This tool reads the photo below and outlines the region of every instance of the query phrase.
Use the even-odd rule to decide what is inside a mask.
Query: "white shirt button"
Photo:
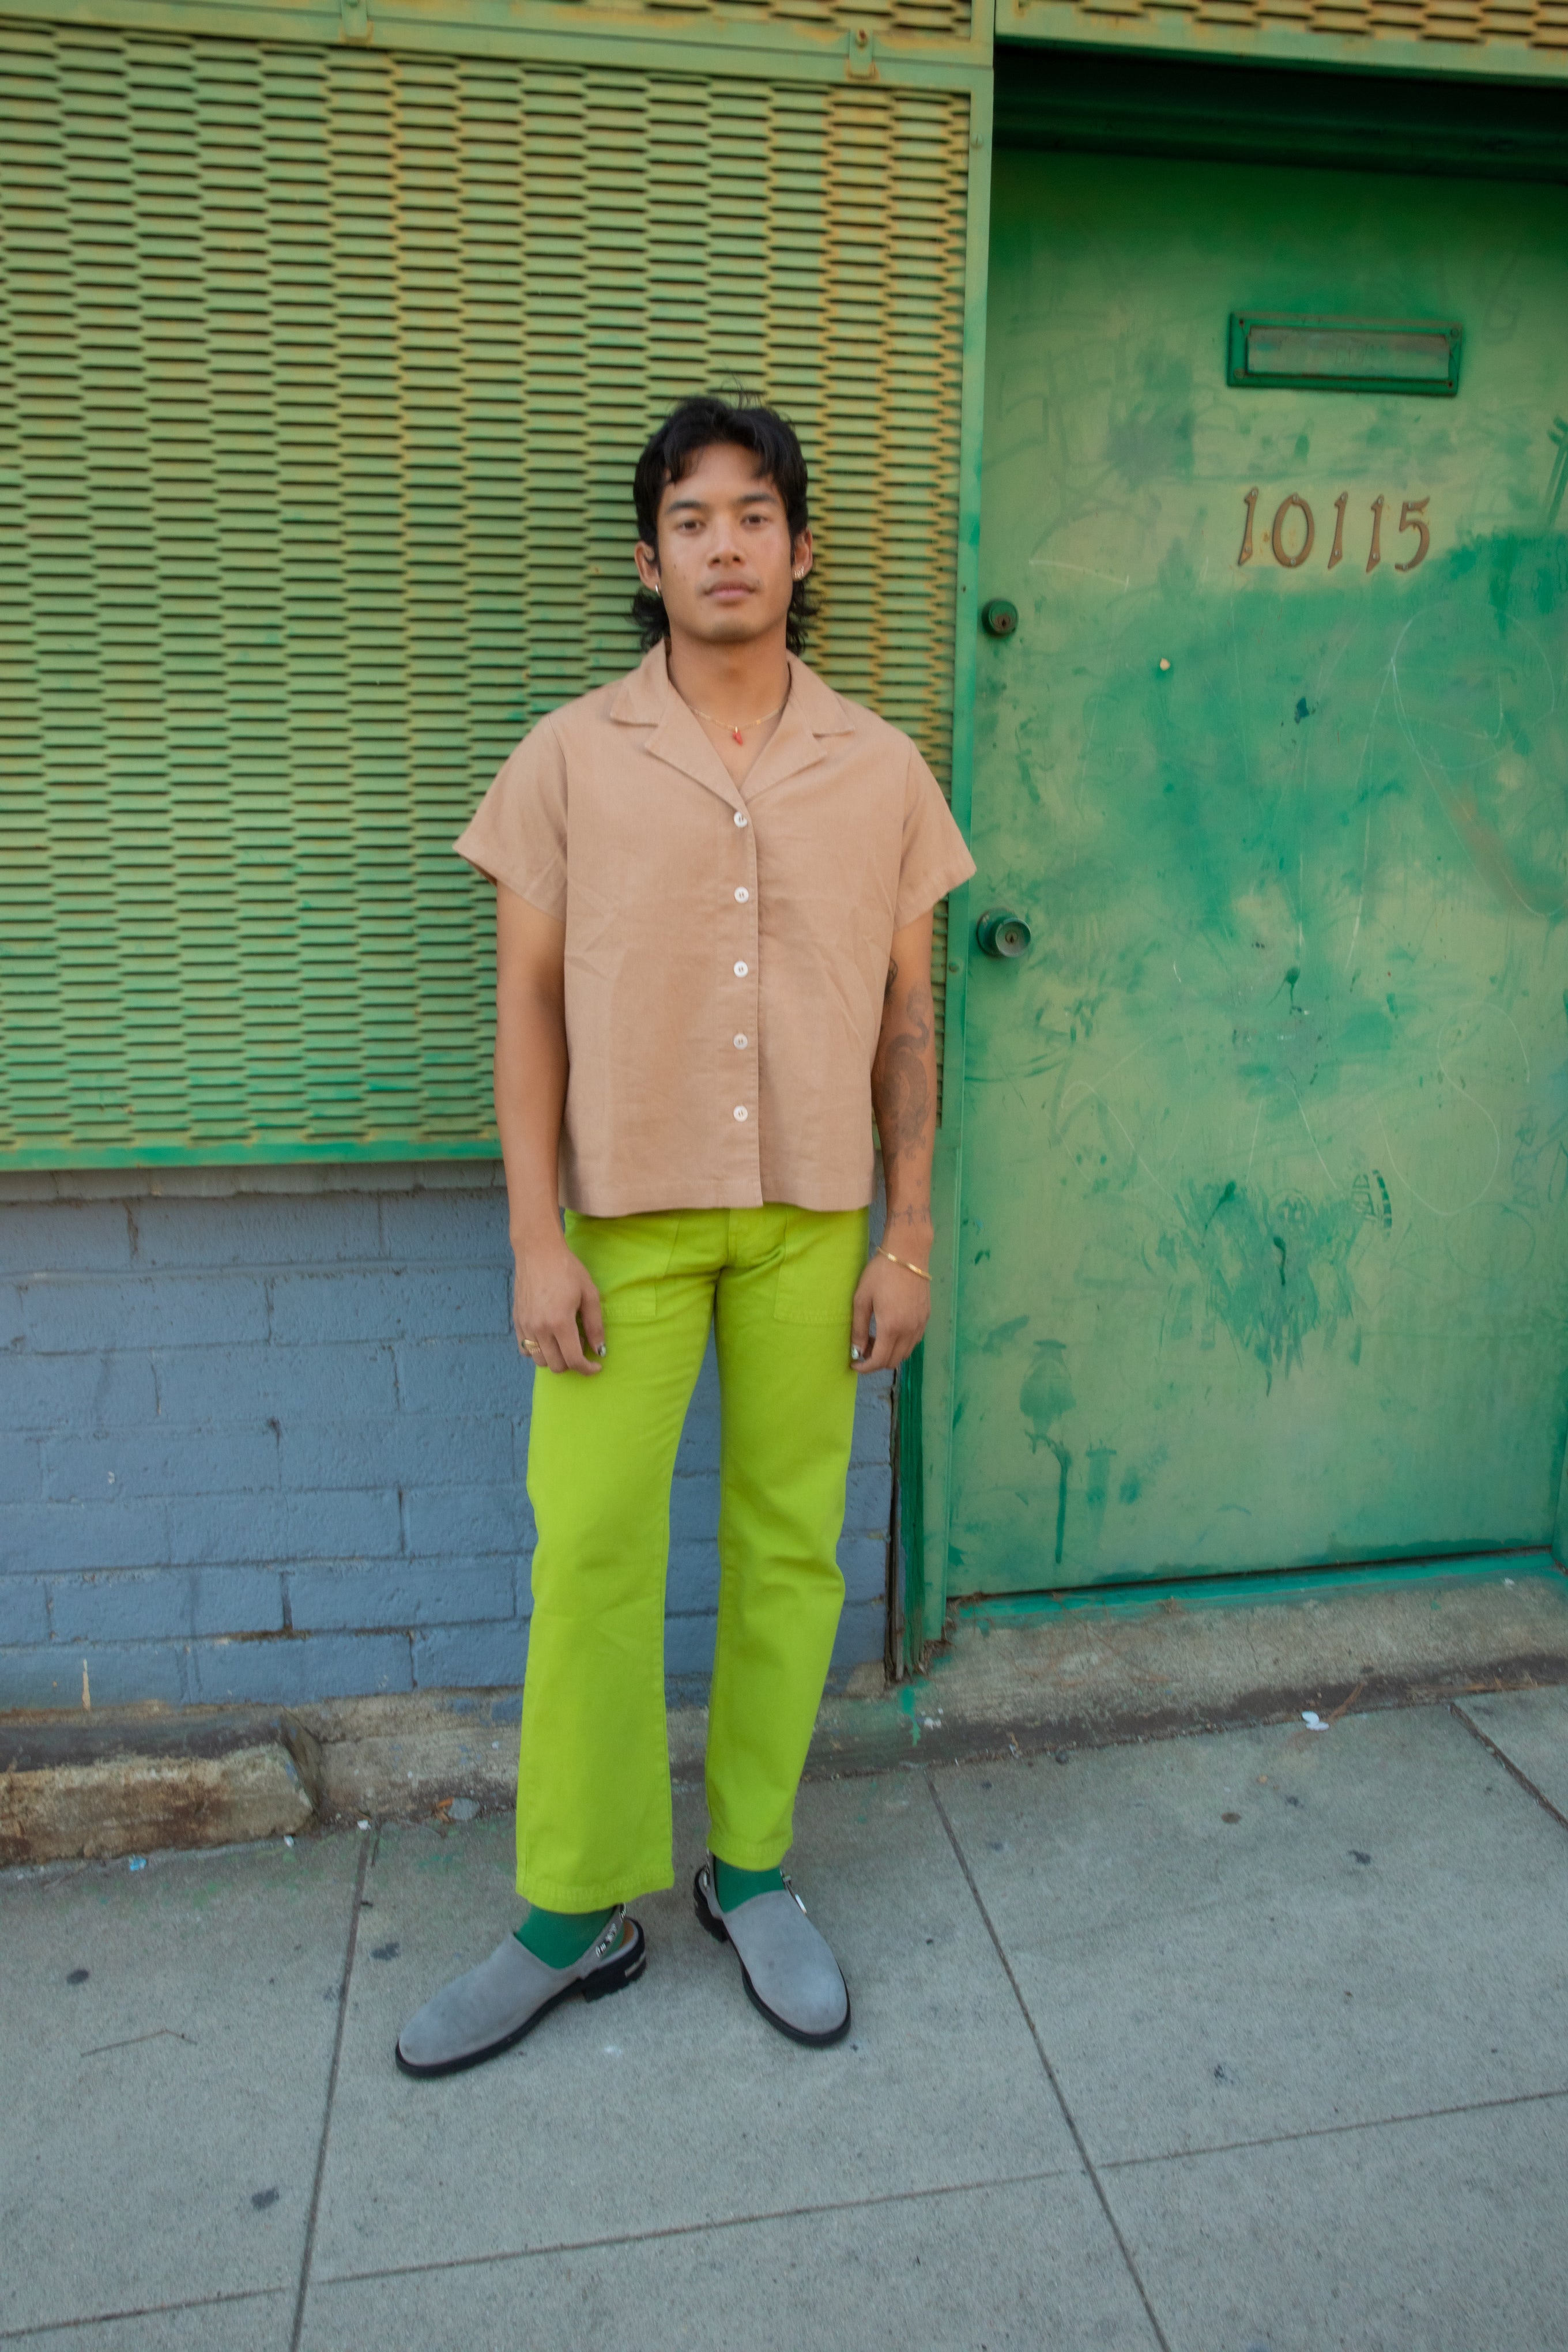
[[[737,961],[733,968],[736,977],[744,977],[748,975],[749,967],[745,961]]]
[[[747,1036],[743,1034],[736,1034],[733,1042],[736,1049],[744,1049],[747,1045]]]
[[[749,889],[744,887],[738,887],[734,892],[735,899],[739,902],[744,902],[748,900],[750,896]]]
[[[741,1121],[745,1121],[749,1114],[745,1106],[737,1106],[733,1114],[736,1120]]]
[[[748,817],[744,813],[738,811],[734,813],[733,822],[737,827],[745,827],[748,824]]]

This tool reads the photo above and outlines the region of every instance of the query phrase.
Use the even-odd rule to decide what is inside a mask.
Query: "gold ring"
[[[541,1354],[542,1350],[537,1343],[524,1342],[520,1342],[521,1350],[530,1356],[536,1356]]]

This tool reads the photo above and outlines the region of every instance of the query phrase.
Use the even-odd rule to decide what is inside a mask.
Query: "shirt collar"
[[[821,759],[820,739],[853,733],[853,722],[840,698],[795,655],[789,655],[790,691],[780,723],[746,777],[744,796],[728,775],[700,722],[673,688],[668,676],[666,645],[662,640],[647,652],[638,667],[622,680],[610,707],[609,717],[618,724],[652,729],[645,748],[650,754],[672,764],[738,809],[754,800],[760,793]]]

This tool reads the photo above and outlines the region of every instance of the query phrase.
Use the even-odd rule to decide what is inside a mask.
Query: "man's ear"
[[[796,536],[792,546],[792,564],[796,579],[804,579],[813,568],[814,551],[811,532],[808,529]]]

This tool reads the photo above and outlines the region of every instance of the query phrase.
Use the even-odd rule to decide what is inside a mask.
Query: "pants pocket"
[[[854,1293],[865,1264],[868,1210],[823,1213],[788,1207],[785,1213],[785,1231],[773,1307],[774,1319],[786,1323],[843,1328],[847,1339]]]
[[[599,1292],[607,1328],[615,1323],[653,1321],[658,1315],[659,1284],[668,1276],[680,1224],[679,1212],[652,1213],[599,1219],[567,1210],[563,1222],[568,1246],[583,1262]]]

